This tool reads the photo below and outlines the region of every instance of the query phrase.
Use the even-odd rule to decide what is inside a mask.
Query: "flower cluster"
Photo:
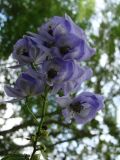
[[[88,45],[84,31],[76,25],[68,15],[66,15],[63,17],[55,16],[53,17],[39,28],[37,33],[29,33],[21,38],[23,39],[18,40],[14,46],[13,52],[12,54],[14,59],[18,61],[18,65],[14,66],[13,68],[21,67],[26,65],[26,71],[20,74],[13,88],[9,85],[5,85],[5,91],[8,96],[13,97],[12,101],[20,100],[26,97],[31,96],[39,95],[44,93],[46,87],[49,88],[49,92],[52,94],[58,94],[62,92],[63,97],[58,97],[56,100],[63,110],[63,115],[67,118],[73,118],[79,123],[85,123],[93,118],[98,110],[100,110],[103,106],[103,97],[99,95],[88,92],[84,92],[76,97],[72,98],[70,97],[71,93],[74,93],[80,90],[81,83],[89,79],[92,75],[92,70],[88,67],[84,67],[80,66],[80,62],[88,59],[95,54],[95,50]]]

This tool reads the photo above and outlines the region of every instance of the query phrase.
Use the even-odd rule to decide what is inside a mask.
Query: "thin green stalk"
[[[49,93],[46,92],[45,94],[44,101],[43,105],[42,110],[41,120],[38,128],[38,133],[42,127],[44,121],[46,110],[46,104],[47,94]]]
[[[33,117],[37,124],[39,124],[39,123],[36,117],[30,109],[28,104],[29,102],[28,103],[28,98],[26,98],[26,103],[25,103],[28,110]]]
[[[37,73],[37,68],[35,64],[33,63],[31,63],[31,65],[32,69],[36,71]]]
[[[47,89],[45,92],[43,106],[42,107],[42,111],[41,120],[38,127],[38,131],[37,129],[35,140],[33,144],[33,150],[32,154],[30,158],[30,160],[32,160],[37,150],[37,143],[39,136],[40,131],[42,128],[43,123],[44,121],[46,110],[46,104],[47,100],[46,102],[47,98],[47,93],[48,95]]]

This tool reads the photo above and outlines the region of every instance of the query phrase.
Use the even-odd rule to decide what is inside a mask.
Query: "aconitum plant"
[[[87,66],[82,66],[80,62],[90,59],[95,53],[95,49],[91,48],[87,42],[86,36],[83,30],[73,22],[71,18],[67,15],[63,16],[65,17],[54,16],[39,28],[37,33],[29,33],[22,38],[17,41],[13,48],[12,57],[18,62],[16,66],[11,66],[11,68],[16,68],[25,66],[25,71],[21,73],[13,86],[5,85],[5,91],[7,95],[12,98],[8,101],[6,101],[3,103],[11,102],[11,103],[22,100],[25,100],[28,109],[30,113],[36,121],[38,127],[37,131],[34,135],[34,139],[31,139],[33,146],[33,150],[27,159],[33,160],[35,156],[38,149],[38,140],[41,135],[45,130],[43,131],[44,119],[46,112],[47,104],[47,100],[48,94],[54,96],[55,101],[61,109],[62,113],[65,118],[65,123],[68,123],[74,119],[76,123],[81,124],[89,123],[95,116],[97,112],[103,108],[103,96],[101,95],[89,92],[84,92],[80,93],[81,85],[84,81],[89,80],[93,74],[92,69]],[[28,103],[30,96],[39,96],[43,97],[43,103],[41,117],[40,123],[36,117],[29,108]]]

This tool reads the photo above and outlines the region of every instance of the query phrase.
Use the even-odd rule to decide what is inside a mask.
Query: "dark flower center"
[[[27,52],[23,52],[22,56],[23,55],[27,57],[29,57],[29,53]]]
[[[48,78],[51,79],[55,77],[56,75],[57,77],[57,71],[53,69],[51,69],[46,73],[48,74]]]
[[[53,31],[51,26],[49,26],[48,28],[48,32],[52,37],[53,35]]]
[[[83,110],[84,106],[79,102],[77,102],[73,104],[71,102],[70,107],[70,109],[75,112],[79,113]]]
[[[63,56],[67,53],[69,52],[70,48],[69,46],[62,46],[64,47],[60,47],[60,51]]]
[[[29,57],[29,51],[28,53],[27,49],[23,48],[25,49],[21,50],[21,55],[28,57]]]
[[[54,42],[50,42],[44,41],[43,44],[45,47],[50,48],[54,45]]]

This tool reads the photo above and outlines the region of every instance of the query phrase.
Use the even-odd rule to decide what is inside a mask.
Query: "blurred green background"
[[[19,72],[18,71],[14,71],[8,68],[9,63],[13,63],[13,60],[9,57],[12,51],[15,42],[29,31],[36,32],[38,27],[49,18],[55,15],[62,16],[66,13],[80,26],[85,30],[89,42],[96,50],[96,54],[89,60],[84,63],[89,66],[93,69],[93,77],[82,86],[81,90],[90,90],[104,95],[105,99],[105,105],[103,110],[97,114],[96,118],[89,123],[83,126],[81,125],[77,125],[73,121],[70,125],[65,124],[59,108],[58,108],[51,97],[49,100],[49,109],[46,118],[46,124],[48,125],[49,137],[45,142],[50,159],[51,160],[105,160],[120,160],[120,0],[0,0],[0,99],[4,99],[3,84],[8,83],[13,84]],[[31,150],[31,143],[25,139],[35,132],[36,128],[32,117],[26,109],[23,101],[19,103],[15,104],[0,105],[0,155],[1,157],[10,153],[23,153],[28,154]],[[41,107],[40,106],[41,101],[38,97],[31,99],[30,106],[32,111],[40,118]]]

